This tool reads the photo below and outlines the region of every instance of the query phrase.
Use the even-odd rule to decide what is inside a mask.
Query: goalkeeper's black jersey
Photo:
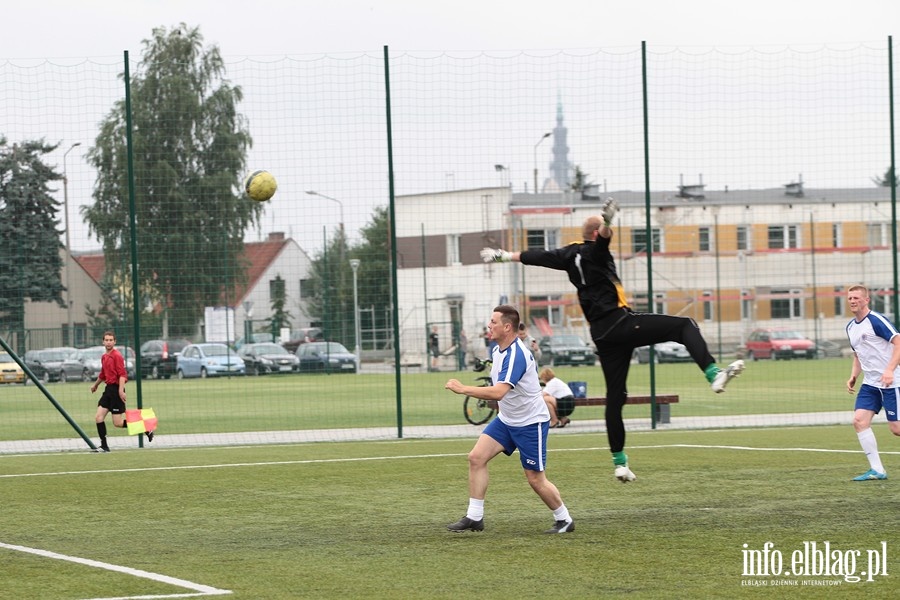
[[[628,308],[623,287],[618,277],[614,260],[609,248],[611,239],[598,236],[596,242],[586,241],[553,250],[527,250],[520,253],[520,260],[523,264],[539,266],[566,271],[571,282],[576,287],[581,308],[589,323],[599,323],[604,316],[619,308]]]

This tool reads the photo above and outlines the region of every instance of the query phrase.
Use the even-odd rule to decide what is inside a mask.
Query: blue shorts
[[[858,393],[855,406],[855,409],[863,409],[872,411],[877,415],[883,406],[888,421],[898,421],[898,396],[900,396],[900,388],[878,388],[867,384],[863,384]]]
[[[518,427],[506,425],[501,419],[495,418],[483,429],[483,434],[487,435],[503,446],[503,452],[509,456],[518,448],[521,461],[524,470],[544,471],[546,460],[546,445],[549,429],[549,421]]]

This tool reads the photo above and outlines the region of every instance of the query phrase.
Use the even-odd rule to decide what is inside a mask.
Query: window
[[[526,233],[526,239],[527,249],[551,250],[559,246],[558,242],[559,236],[558,230],[554,229],[550,229],[546,230],[542,229],[529,229]]]
[[[770,303],[771,319],[789,319],[802,318],[802,305],[801,290],[795,289],[773,289],[771,293],[773,297]]]
[[[648,241],[647,236],[647,232],[645,228],[636,228],[632,230],[632,252],[636,253],[647,252]],[[657,253],[661,252],[661,230],[658,228],[651,228],[652,238],[652,252]]]
[[[648,295],[645,293],[635,293],[632,298],[633,308],[635,312],[642,312],[646,313],[650,312],[660,314],[666,314],[666,294],[661,292],[657,293],[654,293],[654,300],[652,308],[648,301]]]
[[[711,291],[704,291],[701,297],[703,313],[703,321],[713,321],[713,303],[712,301],[713,295]]]
[[[892,293],[890,287],[876,288],[869,288],[870,300],[870,309],[883,314],[889,319],[893,319],[892,312],[891,301]]]
[[[752,320],[752,295],[749,289],[741,289],[741,320]]]
[[[313,281],[310,279],[300,279],[300,298],[303,299],[311,298],[314,294],[314,290]]]
[[[698,244],[700,252],[709,252],[711,249],[711,233],[709,227],[700,227],[698,231]]]
[[[557,304],[562,298],[558,295],[551,295],[549,296],[529,296],[528,300],[530,307],[529,311],[531,320],[542,318],[546,319],[551,326],[563,326],[563,310],[561,305]]]
[[[888,227],[886,223],[869,223],[867,226],[867,236],[868,246],[871,247],[888,246]]]
[[[845,293],[842,287],[838,286],[834,286],[834,312],[836,317],[844,316],[846,309],[845,303],[846,301]]]
[[[785,226],[777,225],[768,227],[768,249],[780,249],[799,248],[798,229],[796,225],[789,225]]]
[[[832,248],[839,248],[843,246],[842,239],[842,224],[838,223],[834,223],[832,226]]]
[[[737,250],[750,251],[750,236],[749,226],[743,225],[737,226]]]
[[[278,299],[284,299],[286,296],[286,281],[280,277],[269,281],[269,298],[271,302]]]
[[[446,250],[447,262],[447,266],[452,266],[461,264],[460,257],[460,235],[456,234],[449,234],[446,236],[447,246]]]

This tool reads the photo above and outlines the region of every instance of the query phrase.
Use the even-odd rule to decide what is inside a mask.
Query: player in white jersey
[[[846,331],[854,354],[850,377],[847,382],[847,390],[852,395],[859,375],[863,373],[863,382],[857,395],[853,423],[861,445],[870,463],[870,470],[854,478],[854,481],[881,480],[888,478],[879,454],[877,444],[871,425],[874,415],[884,408],[891,432],[900,437],[900,422],[898,418],[898,401],[900,393],[900,334],[892,323],[883,315],[869,309],[869,290],[860,284],[848,287],[848,303],[854,318],[847,324]]]
[[[458,521],[447,526],[450,531],[482,531],[484,527],[484,502],[488,485],[488,462],[502,452],[510,456],[517,448],[528,483],[554,515],[554,525],[545,533],[564,533],[574,531],[574,523],[555,485],[547,479],[545,472],[546,452],[550,415],[543,399],[534,357],[517,335],[520,318],[517,310],[508,304],[494,308],[489,325],[490,338],[499,343],[492,350],[491,386],[485,387],[464,385],[456,379],[450,379],[444,387],[456,393],[499,402],[498,417],[487,425],[468,456],[469,468],[469,505],[466,515]]]

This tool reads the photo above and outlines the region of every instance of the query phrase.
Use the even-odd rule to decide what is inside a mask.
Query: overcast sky
[[[900,3],[893,0],[868,0],[851,4],[826,0],[757,0],[749,3],[717,0],[646,0],[642,1],[572,0],[456,0],[449,2],[414,0],[239,0],[45,0],[37,2],[4,2],[0,24],[0,58],[88,57],[118,55],[125,49],[138,54],[141,40],[147,38],[154,27],[183,23],[200,26],[208,42],[217,44],[226,55],[256,55],[375,50],[387,45],[396,50],[511,50],[607,47],[640,43],[687,45],[788,44],[883,41],[900,22]]]
[[[753,2],[646,0],[642,2],[583,0],[457,0],[453,2],[430,2],[423,0],[258,0],[254,2],[226,0],[46,0],[42,2],[5,2],[0,18],[0,60],[18,64],[23,59],[73,59],[110,57],[115,64],[127,49],[135,62],[141,57],[142,43],[157,26],[171,27],[181,22],[199,27],[207,45],[216,44],[225,58],[366,52],[376,58],[385,44],[395,53],[607,49],[624,48],[633,53],[643,40],[652,46],[752,47],[819,47],[871,41],[883,46],[888,35],[900,33],[900,1],[866,1],[851,6],[820,0],[761,0]],[[587,171],[622,190],[640,176],[627,180],[611,154],[588,155],[586,142],[597,144],[609,132],[590,130],[580,117],[572,93],[548,70],[528,73],[524,80],[535,80],[547,90],[546,98],[538,93],[539,112],[524,114],[524,118],[547,123],[511,124],[476,157],[485,172],[477,172],[454,155],[433,157],[442,163],[434,173],[404,165],[404,184],[420,174],[423,190],[501,184],[492,167],[497,161],[510,165],[515,192],[530,184],[534,141],[551,126],[557,92],[564,89],[566,116],[573,161],[587,161]],[[346,150],[337,148],[331,156],[320,151],[329,138],[301,138],[302,147],[286,152],[265,143],[265,134],[254,129],[255,153],[272,149],[272,158],[261,153],[263,167],[278,171],[283,188],[267,208],[264,229],[285,229],[311,250],[321,242],[323,227],[334,226],[338,206],[325,202],[317,214],[299,210],[312,200],[302,192],[311,188],[343,199],[339,210],[351,233],[368,220],[371,206],[356,189],[346,187],[348,176],[315,179],[324,169],[314,161],[334,160]],[[72,209],[89,201],[93,176],[79,154],[92,142],[94,131],[49,133],[50,141],[60,140],[59,155],[76,138],[83,145],[68,157]],[[445,129],[451,122],[430,123],[421,116],[422,136],[446,135],[448,146],[467,142],[452,139]],[[662,184],[671,188],[686,165],[692,179],[698,176],[689,158],[681,155]],[[14,140],[31,135],[29,122],[0,123],[0,127]],[[79,223],[72,223],[74,249],[97,247]],[[793,165],[789,160],[767,185],[779,185],[807,165]],[[879,158],[862,169],[864,183],[887,163]],[[619,152],[635,174],[641,165],[640,155]],[[288,174],[287,156],[309,167],[305,173]],[[708,168],[716,157],[714,148],[711,156],[699,156],[697,170]],[[244,108],[253,110],[255,88],[248,86]],[[318,155],[302,156],[310,144],[319,144]],[[243,85],[239,65],[228,70]],[[560,77],[577,83],[577,77],[562,71]],[[551,142],[542,145],[541,168]],[[729,181],[735,188],[755,181]],[[506,73],[491,76],[499,85]],[[360,115],[362,127],[373,120]],[[446,79],[452,85],[453,64]],[[829,168],[823,157],[820,168]],[[482,90],[492,93],[488,82]]]

